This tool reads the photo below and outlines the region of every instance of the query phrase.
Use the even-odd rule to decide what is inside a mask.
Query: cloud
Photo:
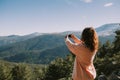
[[[94,0],[81,0],[79,1],[84,1],[85,3],[89,3],[93,1]]]
[[[105,7],[109,7],[113,5],[113,3],[107,3],[103,6]]]

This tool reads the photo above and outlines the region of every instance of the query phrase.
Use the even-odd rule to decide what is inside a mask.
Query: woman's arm
[[[69,37],[73,39],[74,42],[79,44],[80,42],[81,44],[81,40],[74,35],[72,34],[70,34]]]
[[[70,41],[69,37],[71,36],[66,36],[65,38],[65,42],[68,48],[73,54],[77,55],[77,53],[76,53],[78,50],[78,43],[74,43],[71,41]]]

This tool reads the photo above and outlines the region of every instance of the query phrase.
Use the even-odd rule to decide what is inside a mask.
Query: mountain
[[[66,47],[64,41],[64,36],[59,34],[44,34],[46,35],[41,35],[34,38],[33,38],[23,41],[8,45],[2,46],[0,48],[0,58],[10,61],[17,62],[27,62],[32,63],[30,62],[39,63],[43,63],[42,61],[44,60],[45,63],[47,63],[54,59],[58,56],[64,57],[66,56],[62,56],[64,55],[62,54],[67,55],[69,52]],[[52,59],[50,58],[51,56],[52,58]],[[53,58],[52,56],[53,54]],[[48,58],[49,56],[49,60]]]
[[[33,38],[37,36],[42,35],[43,34],[41,33],[36,32],[28,35],[21,36],[17,35],[1,36],[0,37],[0,46],[6,45],[18,42],[23,41],[28,39]]]
[[[105,24],[97,28],[96,29],[97,32],[99,37],[99,41],[103,44],[104,43],[108,40],[111,42],[113,42],[113,41],[115,37],[115,32],[116,30],[120,30],[120,23],[113,23],[109,24]]]
[[[97,28],[96,29],[97,32],[99,36],[106,36],[115,35],[114,32],[119,29],[120,29],[120,23],[112,23],[110,24],[106,24],[101,26]]]
[[[7,45],[1,45],[0,48],[0,59],[2,59],[14,62],[25,62],[30,63],[43,64],[47,64],[51,62],[53,60],[58,57],[62,57],[63,58],[68,54],[70,53],[67,48],[64,41],[64,36],[68,34],[74,33],[76,35],[80,38],[81,30],[80,32],[76,31],[77,32],[73,31],[70,31],[66,32],[58,33],[44,34],[36,33],[28,35],[20,36],[15,35],[7,36],[8,43],[11,39],[15,38],[15,40],[19,40],[18,41],[11,43],[10,43]],[[100,42],[104,43],[108,40],[110,40],[112,42],[114,40],[115,36],[114,32],[119,29],[120,29],[120,23],[116,23],[112,24],[107,24],[103,25],[98,28],[96,28],[96,30],[99,36]],[[0,40],[4,39],[0,37]]]
[[[64,35],[73,34],[79,36],[77,35],[81,35],[81,31],[64,31],[66,32],[62,32],[58,34]]]

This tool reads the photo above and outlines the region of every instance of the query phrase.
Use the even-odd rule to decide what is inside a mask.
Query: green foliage
[[[40,53],[39,57],[38,58],[38,62],[42,64],[48,64],[52,61],[58,57],[61,57],[62,58],[66,56],[68,51],[66,46],[64,44],[63,46],[57,47],[53,49],[48,49]]]
[[[119,46],[120,42],[120,30],[118,30],[114,33],[116,33],[115,39],[116,38],[114,42],[113,41],[114,45],[114,52],[119,52],[120,50],[120,44]]]
[[[28,66],[24,64],[18,64],[20,65],[15,65],[13,69],[12,68],[12,72],[13,80],[32,80],[33,78],[32,77],[32,73],[30,72],[32,72],[29,66]]]
[[[33,76],[35,80],[43,80],[45,76],[46,69],[45,65],[44,67],[35,66],[37,67],[34,67]]]
[[[101,58],[97,58],[94,63],[97,71],[97,74],[100,75],[102,71],[106,76],[108,76],[115,70],[120,68],[120,53],[118,54],[117,54],[111,57],[105,56],[107,57]]]
[[[0,66],[0,80],[12,80],[12,77],[11,70],[10,66],[4,63],[1,63]]]
[[[0,64],[1,62],[0,67],[0,80],[41,80],[45,77],[44,76],[46,70],[46,67],[43,65],[30,64],[20,63],[13,63],[0,60]]]
[[[99,52],[97,55],[101,58],[105,57],[105,55],[109,55],[109,56],[113,54],[111,54],[113,46],[110,42],[111,41],[106,41],[106,43],[105,43],[100,47]]]
[[[119,30],[115,32],[116,34],[116,38],[114,42],[112,43],[111,43],[108,41],[100,47],[99,51],[98,52],[99,56],[98,54],[97,57],[95,61],[94,62],[97,72],[98,76],[102,73],[101,72],[105,74],[107,76],[111,76],[112,73],[118,69],[120,69],[120,45],[119,47],[120,43],[120,30]]]
[[[73,67],[73,60],[74,60],[72,55],[68,55],[65,59],[59,58],[56,59],[52,62],[51,63],[48,67],[46,72],[45,75],[45,80],[56,80],[60,79],[63,80],[64,77],[64,80],[66,80],[71,77],[71,75]]]
[[[8,45],[2,46],[0,46],[0,58],[8,61],[15,62],[25,62],[29,63],[42,64],[47,64],[49,63],[57,57],[58,57],[58,56],[63,58],[64,57],[68,54],[66,53],[69,53],[69,51],[68,51],[64,41],[64,37],[63,35],[53,34],[46,34],[48,35],[43,35],[33,38],[23,41]]]

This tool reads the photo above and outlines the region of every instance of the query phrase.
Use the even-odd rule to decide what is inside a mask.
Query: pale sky
[[[92,26],[95,28],[107,23],[120,23],[120,0],[0,0],[0,36],[16,34],[14,35],[21,35],[30,34],[34,32],[45,33],[59,32],[68,31],[80,31],[84,29],[86,27]]]

